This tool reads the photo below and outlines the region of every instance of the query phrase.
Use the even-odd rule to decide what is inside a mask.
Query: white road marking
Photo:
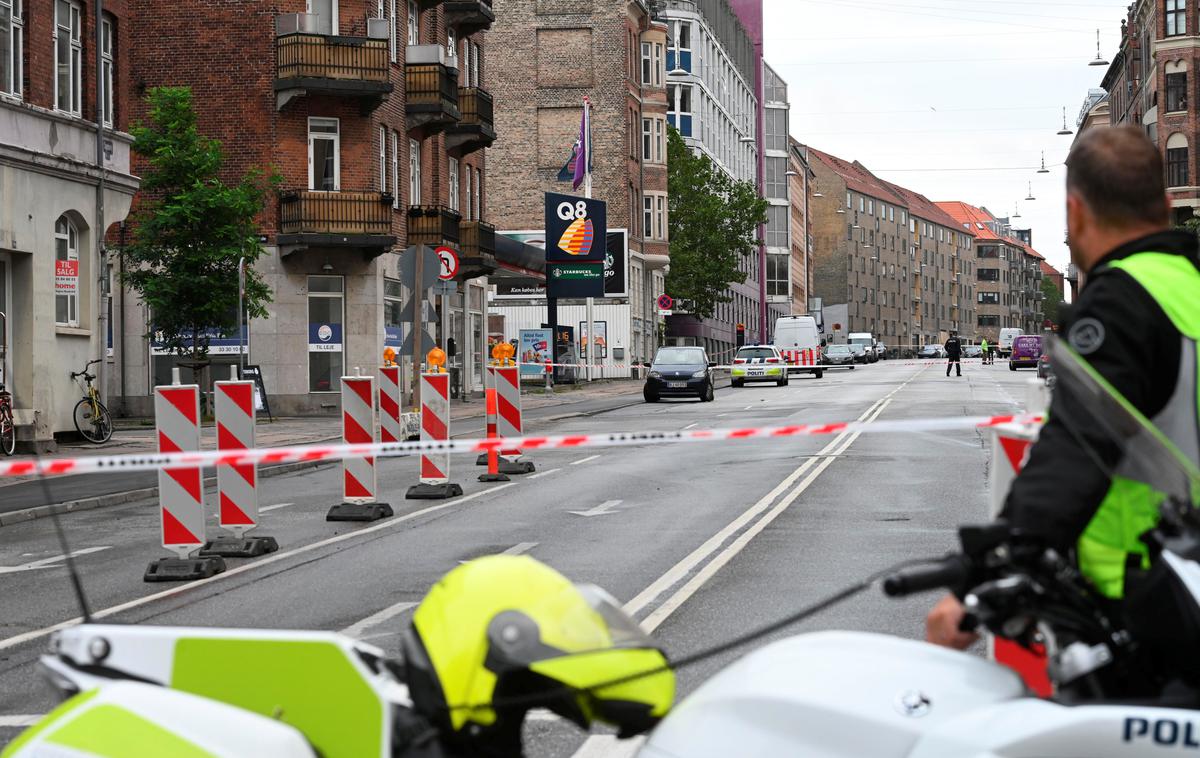
[[[552,474],[561,470],[561,468],[557,468],[538,473],[530,476],[525,477],[525,479],[530,480],[537,479]]]
[[[627,613],[633,614],[643,609],[662,593],[676,584],[723,545],[727,539],[760,514],[785,490],[811,469],[816,468],[788,495],[717,555],[683,586],[647,616],[640,624],[648,633],[657,627],[694,594],[722,567],[745,548],[751,540],[784,511],[860,436],[861,432],[839,434],[815,456],[807,460],[774,489],[736,519],[673,567],[623,607]],[[916,374],[873,404],[856,420],[868,423],[876,419],[889,404],[894,396],[916,378]]]
[[[696,422],[684,427],[683,430],[688,430],[698,426],[698,422]]]
[[[580,516],[587,517],[610,515],[616,513],[610,509],[624,502],[621,500],[609,500],[586,511],[569,511],[569,513]]]
[[[259,513],[267,512],[288,507],[294,505],[294,503],[282,503],[278,504],[259,508]]]
[[[0,715],[0,728],[20,728],[32,726],[42,719],[45,714],[16,714],[14,715]]]
[[[748,411],[753,409],[757,406],[751,405],[744,407],[744,410]]]
[[[568,465],[578,465],[592,461],[601,457],[601,455],[597,454],[573,462]]]
[[[0,575],[54,567],[54,565],[65,560],[65,555],[62,554],[15,566],[0,566]],[[77,557],[110,549],[112,546],[97,546],[73,551],[70,553],[71,557]]]
[[[418,604],[417,602],[403,601],[387,607],[341,630],[340,633],[349,636],[360,639],[365,631],[381,624],[399,615]]]
[[[373,526],[350,531],[287,551],[280,551],[258,560],[233,568],[209,578],[193,581],[183,585],[141,597],[92,613],[93,619],[108,618],[121,612],[186,592],[190,592],[209,583],[220,582],[262,567],[325,547],[358,537],[398,526],[421,516],[441,511],[481,497],[493,494],[514,486],[518,482],[510,482],[400,516],[393,517]],[[79,616],[53,625],[0,640],[0,650],[10,649],[26,642],[47,636],[55,632],[82,623]]]
[[[528,552],[539,544],[538,542],[523,542],[507,549],[500,554],[505,555],[520,555]]]
[[[614,735],[590,735],[572,758],[633,758],[645,741],[645,736],[626,740],[620,740]]]

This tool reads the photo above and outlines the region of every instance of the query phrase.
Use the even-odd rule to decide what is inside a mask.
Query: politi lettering
[[[1151,741],[1158,746],[1190,750],[1200,750],[1200,730],[1194,722],[1171,719],[1157,719],[1153,720],[1137,717],[1125,718],[1123,729],[1123,741],[1128,743],[1146,741]]]

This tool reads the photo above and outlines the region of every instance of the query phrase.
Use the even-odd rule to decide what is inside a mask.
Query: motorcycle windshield
[[[1057,381],[1055,392],[1069,396],[1074,402],[1055,403],[1053,412],[1084,441],[1088,435],[1100,435],[1118,445],[1122,453],[1121,475],[1138,480],[1182,503],[1200,503],[1200,470],[1148,419],[1063,340],[1053,340],[1048,348]]]

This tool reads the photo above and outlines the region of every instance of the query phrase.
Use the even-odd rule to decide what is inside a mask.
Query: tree
[[[1046,277],[1042,279],[1041,290],[1044,295],[1042,307],[1044,318],[1051,321],[1056,324],[1059,323],[1060,311],[1061,307],[1064,303],[1064,298],[1063,293],[1050,277]]]
[[[207,364],[210,338],[233,335],[237,324],[239,258],[247,259],[244,300],[248,317],[264,317],[272,294],[260,275],[249,266],[262,254],[255,217],[262,210],[267,191],[279,182],[277,177],[252,169],[233,187],[220,180],[223,158],[220,142],[200,134],[189,87],[156,87],[148,91],[149,123],[135,125],[133,149],[150,164],[143,175],[132,241],[122,252],[125,264],[123,280],[151,310],[153,331],[170,353],[191,358],[194,373]]]
[[[759,197],[753,183],[733,181],[706,156],[692,152],[675,128],[670,128],[668,142],[668,166],[670,270],[666,278],[667,291],[681,304],[681,308],[699,318],[712,317],[718,304],[730,302],[729,285],[744,282],[747,276],[739,267],[744,258],[756,252],[760,241],[757,235],[758,226],[766,222],[767,201]]]

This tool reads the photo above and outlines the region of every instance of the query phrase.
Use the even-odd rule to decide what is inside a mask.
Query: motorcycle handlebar
[[[968,578],[968,562],[962,555],[951,555],[932,565],[898,572],[885,578],[883,582],[883,590],[889,597],[900,597],[936,589],[958,587]]]

